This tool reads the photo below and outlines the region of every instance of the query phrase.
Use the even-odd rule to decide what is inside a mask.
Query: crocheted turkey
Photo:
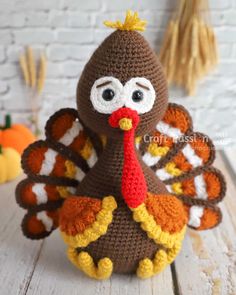
[[[168,102],[166,81],[160,63],[144,38],[137,30],[143,30],[145,22],[129,12],[124,23],[118,22],[105,24],[116,29],[96,50],[85,67],[78,84],[77,93],[77,110],[68,108],[60,110],[49,119],[46,125],[46,138],[30,145],[23,154],[22,165],[27,177],[16,188],[17,203],[28,211],[22,222],[23,233],[30,239],[41,239],[47,237],[54,229],[59,228],[63,240],[68,246],[68,257],[74,265],[89,276],[98,279],[106,279],[113,273],[135,273],[142,278],[147,278],[161,271],[174,260],[180,249],[187,225],[197,230],[211,229],[221,222],[221,211],[216,205],[225,195],[225,183],[220,171],[211,166],[214,159],[214,146],[207,136],[194,131],[190,115],[182,106]]]

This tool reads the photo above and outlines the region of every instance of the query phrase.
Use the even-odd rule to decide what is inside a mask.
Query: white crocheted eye
[[[131,79],[126,83],[124,88],[125,106],[137,111],[140,115],[141,114],[148,112],[152,109],[155,99],[156,96],[155,91],[151,83],[148,79],[141,77],[137,77]]]
[[[90,95],[90,99],[95,110],[101,113],[108,114],[110,114],[124,105],[124,99],[122,98],[123,86],[121,82],[116,78],[112,77],[102,77],[95,81],[92,87]]]

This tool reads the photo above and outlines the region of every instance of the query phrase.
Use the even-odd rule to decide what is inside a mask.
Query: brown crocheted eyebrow
[[[141,87],[142,88],[147,89],[145,90],[150,90],[149,87],[146,86],[141,84],[138,82],[136,82],[136,85]]]
[[[112,81],[107,81],[105,82],[100,84],[95,87],[98,88],[99,88],[106,85],[110,84]]]

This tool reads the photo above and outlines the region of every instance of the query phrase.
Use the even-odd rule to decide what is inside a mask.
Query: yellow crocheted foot
[[[137,271],[137,276],[143,279],[148,278],[152,276],[161,272],[168,264],[168,260],[166,251],[162,250],[158,250],[153,260],[146,258],[140,261],[139,264]]]
[[[181,247],[181,243],[178,245],[180,246],[176,246],[166,251],[161,249],[157,251],[153,260],[146,258],[140,261],[139,264],[137,271],[137,276],[143,279],[148,278],[163,271],[166,267],[166,266],[172,262],[179,252]]]
[[[77,253],[76,249],[75,249],[69,246],[67,254],[70,261],[78,268],[90,277],[99,280],[107,279],[111,276],[113,269],[113,265],[112,261],[108,258],[106,257],[99,260],[97,266],[95,264],[92,257],[86,252],[83,252]]]
[[[148,278],[154,275],[153,268],[153,263],[150,259],[146,258],[142,260],[139,263],[138,269],[137,269],[136,273],[138,277],[143,278],[143,279]]]

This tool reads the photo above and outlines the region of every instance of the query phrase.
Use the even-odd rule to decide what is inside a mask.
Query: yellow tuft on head
[[[126,17],[124,23],[123,23],[120,21],[119,20],[115,22],[109,21],[104,21],[104,25],[108,27],[120,30],[133,31],[145,31],[146,28],[145,27],[147,23],[147,21],[143,20],[140,19],[137,12],[134,12],[133,15],[131,10],[128,10],[126,13]]]

